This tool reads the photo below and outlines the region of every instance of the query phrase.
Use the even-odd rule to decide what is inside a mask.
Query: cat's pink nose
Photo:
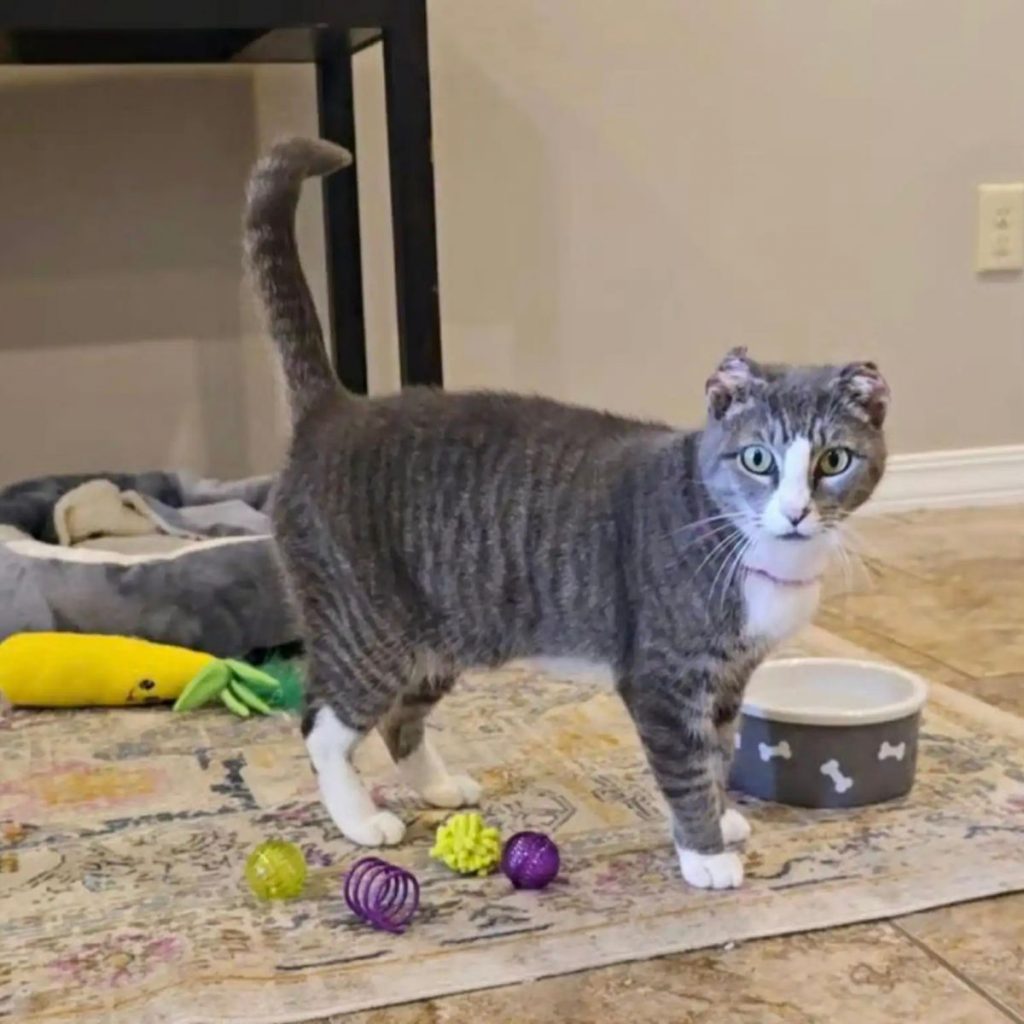
[[[796,510],[788,509],[784,511],[784,515],[794,527],[798,526],[807,516],[810,511],[810,506],[806,505],[802,509]]]

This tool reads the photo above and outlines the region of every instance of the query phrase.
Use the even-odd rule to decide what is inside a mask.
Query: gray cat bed
[[[0,640],[16,632],[50,630],[135,636],[228,657],[295,642],[297,632],[278,569],[268,516],[272,481],[268,476],[235,482],[201,480],[170,473],[47,477],[0,489]]]

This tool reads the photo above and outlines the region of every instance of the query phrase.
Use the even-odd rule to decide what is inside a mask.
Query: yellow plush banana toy
[[[0,691],[12,705],[43,707],[126,706],[175,701],[175,710],[190,710],[217,699],[239,716],[246,717],[253,712],[266,714],[286,703],[278,680],[247,664],[181,648],[128,637],[42,632],[11,635],[0,644]]]

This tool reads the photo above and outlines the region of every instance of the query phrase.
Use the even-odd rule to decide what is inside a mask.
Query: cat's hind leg
[[[468,775],[452,774],[433,745],[425,729],[426,718],[439,700],[451,690],[456,680],[455,673],[445,668],[438,668],[432,659],[417,659],[411,681],[379,724],[378,728],[396,763],[401,778],[429,804],[436,807],[453,808],[477,804],[481,793],[480,785]]]

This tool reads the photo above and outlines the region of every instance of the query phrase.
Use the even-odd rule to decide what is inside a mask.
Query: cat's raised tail
[[[329,363],[324,346],[322,330],[297,251],[294,226],[295,212],[304,179],[327,175],[353,163],[349,150],[322,140],[296,138],[279,141],[254,167],[247,186],[244,225],[244,246],[246,261],[267,315],[269,330],[281,354],[293,416],[297,420],[330,395],[340,395],[342,389]]]

